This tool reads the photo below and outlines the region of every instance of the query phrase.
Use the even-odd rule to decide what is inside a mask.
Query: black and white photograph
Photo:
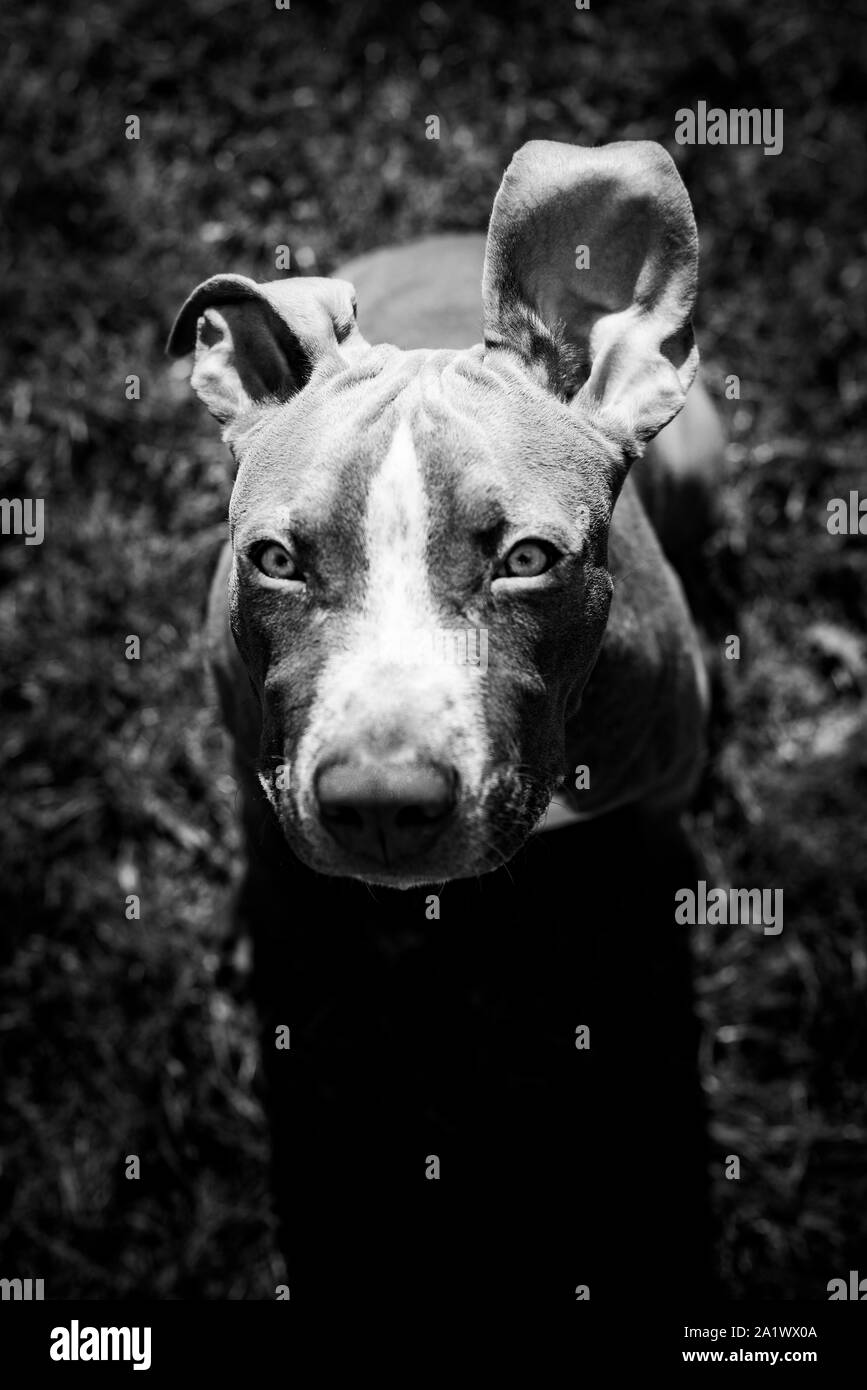
[[[467,1314],[524,1330],[550,1320],[569,1351],[537,1343],[534,1377],[718,1363],[831,1366],[864,1325],[848,1305],[867,1295],[867,3],[796,0],[479,0],[179,0],[36,0],[0,18],[4,100],[0,123],[0,917],[0,1324],[26,1377],[145,1373],[162,1385],[183,1367],[216,1376],[243,1344],[247,1378],[297,1370],[292,1337],[414,1324],[444,1352]]]

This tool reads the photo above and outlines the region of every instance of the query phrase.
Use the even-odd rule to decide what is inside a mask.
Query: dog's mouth
[[[324,875],[353,878],[371,885],[407,889],[491,873],[506,863],[523,846],[546,811],[556,788],[556,779],[530,777],[507,765],[490,772],[479,790],[470,794],[455,772],[432,763],[402,767],[392,774],[337,765],[323,770],[312,788],[274,793],[261,778],[291,851],[310,868]]]

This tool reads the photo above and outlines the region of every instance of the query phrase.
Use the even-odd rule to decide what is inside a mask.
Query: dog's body
[[[294,1298],[370,1279],[360,1248],[379,1239],[377,1297],[498,1296],[500,1277],[566,1302],[577,1283],[611,1288],[637,1257],[629,1242],[663,1236],[651,1192],[691,1193],[687,1225],[664,1239],[692,1285],[707,1253],[703,1142],[685,951],[673,925],[673,894],[696,870],[677,823],[701,770],[708,688],[697,635],[671,559],[697,550],[709,528],[721,440],[711,405],[698,387],[685,397],[697,363],[688,322],[695,280],[695,235],[688,203],[669,159],[655,146],[616,146],[597,152],[534,144],[515,158],[496,203],[488,240],[449,236],[367,256],[346,267],[372,347],[355,328],[352,292],[340,281],[286,281],[272,287],[220,276],[194,293],[174,327],[173,350],[188,351],[198,322],[196,389],[223,424],[240,466],[232,507],[233,538],[212,587],[208,638],[225,717],[234,737],[251,859],[241,907],[254,932],[267,1073],[275,1096],[291,1080],[291,1109],[274,1106],[275,1174]],[[411,643],[429,630],[484,632],[488,667],[428,660]],[[607,1239],[583,1221],[619,1169],[622,1206]],[[650,1100],[652,1077],[680,1073],[681,1083]],[[588,1023],[595,1041],[587,1057],[574,1047],[575,1028]],[[626,478],[627,465],[682,407],[686,406]],[[575,1128],[575,1088],[584,1097],[589,1134]],[[590,245],[590,269],[572,268],[577,243]],[[475,301],[484,260],[484,345]],[[292,1028],[292,1050],[275,1050],[275,1028]],[[527,838],[571,819],[587,823]],[[657,1010],[647,979],[666,993]]]

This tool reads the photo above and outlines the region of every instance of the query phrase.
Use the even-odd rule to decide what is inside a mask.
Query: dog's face
[[[605,566],[616,452],[588,422],[552,399],[506,353],[488,361],[482,352],[404,352],[377,347],[344,371],[318,370],[296,398],[271,410],[234,444],[239,466],[231,507],[233,632],[263,704],[260,777],[294,851],[316,870],[402,884],[482,873],[510,858],[545,811],[564,768],[563,734],[567,704],[575,704],[599,650],[612,587]]]
[[[678,408],[696,365],[682,316],[634,314],[631,285],[606,293],[611,267],[590,293],[610,310],[593,321],[597,347],[567,330],[576,313],[553,251],[518,290],[515,257],[539,261],[538,206],[531,202],[533,247],[520,251],[514,165],[535,150],[543,173],[548,149],[577,157],[586,184],[586,158],[606,152],[530,146],[515,160],[494,209],[485,276],[487,343],[469,351],[411,351],[367,346],[355,328],[349,288],[340,282],[291,281],[263,289],[223,276],[197,290],[175,327],[184,351],[191,319],[199,324],[194,386],[222,421],[238,466],[230,513],[234,560],[230,585],[232,630],[263,709],[259,777],[294,853],[317,871],[401,887],[482,873],[509,859],[536,826],[564,773],[564,732],[600,650],[613,590],[606,566],[609,519],[630,457]],[[637,263],[630,244],[626,268],[651,281],[648,250]],[[658,348],[660,335],[691,361],[680,369]],[[611,195],[611,158],[590,168]],[[656,269],[645,298],[671,288]],[[578,233],[569,227],[564,244],[570,255]],[[517,188],[519,205],[529,171],[521,169]],[[598,258],[610,254],[600,235]]]

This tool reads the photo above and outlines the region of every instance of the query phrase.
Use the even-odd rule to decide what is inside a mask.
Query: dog
[[[674,925],[674,891],[701,873],[680,821],[703,771],[709,696],[706,660],[682,582],[713,527],[723,436],[698,372],[692,325],[699,248],[691,204],[670,155],[652,141],[589,147],[531,141],[512,158],[494,202],[487,238],[449,234],[363,256],[330,278],[293,278],[262,284],[228,273],[204,281],[183,304],[168,341],[172,356],[196,355],[190,384],[217,421],[237,465],[227,544],[212,586],[206,633],[223,716],[232,735],[249,857],[237,913],[252,934],[273,1147],[274,1186],[291,1298],[309,1303],[542,1303],[619,1297],[638,1271],[658,1289],[709,1287],[713,1277],[706,1138],[686,941]]]

